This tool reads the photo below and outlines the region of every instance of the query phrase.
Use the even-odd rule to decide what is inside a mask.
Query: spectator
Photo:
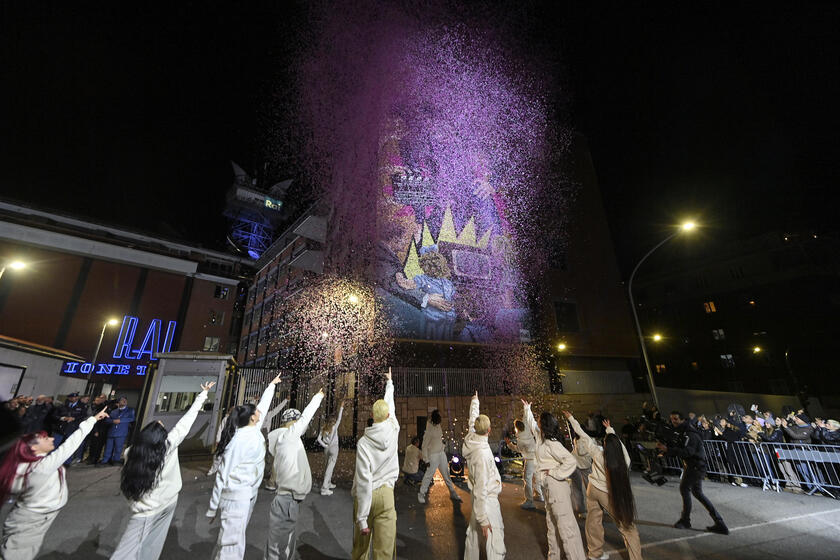
[[[49,404],[45,395],[38,395],[33,405],[28,408],[22,422],[22,428],[25,433],[35,433],[45,430],[45,421],[52,411],[52,406]]]
[[[98,462],[104,447],[108,429],[107,418],[97,422],[87,439],[89,452],[87,462],[90,465],[96,465]],[[113,408],[112,406],[108,406],[106,397],[103,393],[95,397],[91,408],[94,412],[100,410],[104,407],[110,413]]]
[[[782,427],[793,444],[810,444],[814,429],[810,424],[810,418],[801,411],[797,414],[792,415],[793,425],[789,425],[788,421],[784,419],[781,422]],[[804,491],[811,494],[813,487],[809,484],[814,482],[814,475],[807,461],[796,460],[794,465],[799,475]]]
[[[135,413],[134,409],[127,406],[127,398],[123,396],[119,399],[117,408],[111,411],[110,416],[105,420],[109,427],[105,448],[105,452],[100,464],[122,464],[121,456],[126,439],[129,433],[131,424],[135,418]]]
[[[420,465],[421,454],[419,446],[421,440],[416,436],[412,438],[410,445],[405,449],[405,456],[402,469],[405,476],[404,481],[407,485],[415,486],[419,484],[425,474],[425,470],[421,470]]]
[[[75,392],[68,395],[65,405],[55,408],[52,415],[55,423],[56,429],[54,435],[54,444],[56,447],[60,446],[61,442],[74,433],[79,427],[81,422],[89,416],[87,407],[80,402],[79,394]],[[73,460],[73,454],[67,460],[65,465],[69,465]]]
[[[835,445],[840,445],[840,423],[836,420],[830,419],[826,421],[819,420],[815,431],[820,444]]]

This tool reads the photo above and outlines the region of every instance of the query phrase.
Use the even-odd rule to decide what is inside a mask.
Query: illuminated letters
[[[169,352],[173,343],[177,324],[174,320],[168,322],[162,348],[160,344],[162,325],[161,319],[152,319],[139,350],[132,348],[139,320],[135,317],[125,315],[113,354],[114,359],[124,358],[134,360],[144,359],[144,354],[148,360],[155,360],[154,355],[159,352]]]

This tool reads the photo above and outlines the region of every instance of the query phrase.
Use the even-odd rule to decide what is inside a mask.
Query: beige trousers
[[[396,526],[397,516],[395,508],[393,487],[382,486],[373,491],[370,510],[367,521],[367,525],[372,531],[366,535],[362,534],[356,521],[357,503],[354,498],[353,524],[354,528],[354,533],[352,555],[352,560],[367,560],[372,547],[372,560],[393,560],[396,556],[396,540],[397,530]]]
[[[608,494],[597,488],[590,483],[587,489],[586,496],[587,514],[585,527],[589,557],[598,558],[603,554],[604,538],[603,515],[604,509],[612,517]],[[630,560],[642,560],[641,547],[639,535],[634,523],[627,527],[616,524],[624,540]]]
[[[567,560],[586,560],[580,530],[571,503],[571,489],[569,480],[560,481],[548,476],[542,476],[542,485],[545,501],[547,529],[548,553],[547,560],[561,560],[561,543]]]
[[[501,560],[505,558],[506,550],[504,539],[504,525],[497,496],[488,496],[485,503],[485,510],[491,529],[485,544],[485,548],[487,560]],[[473,512],[470,517],[466,533],[464,560],[479,560],[480,554],[480,538],[483,538],[483,532]]]
[[[6,518],[3,527],[2,541],[0,541],[0,560],[30,560],[35,558],[42,545],[46,533],[57,516],[60,510],[45,514],[32,512],[24,508],[15,506]]]
[[[256,492],[250,500],[230,500],[222,498],[219,503],[219,512],[221,525],[212,557],[215,560],[243,560],[246,548],[246,531],[257,497]]]

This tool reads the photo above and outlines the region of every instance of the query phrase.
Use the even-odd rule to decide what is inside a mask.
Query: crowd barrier
[[[729,442],[718,440],[704,441],[707,459],[707,475],[722,482],[750,484],[779,492],[784,487],[810,495],[820,492],[834,498],[840,497],[840,446],[827,445],[765,442],[757,443],[743,441]],[[682,462],[677,457],[661,457],[661,466],[667,471],[682,472]],[[646,470],[650,469],[651,454],[639,453],[636,463]],[[651,451],[656,447],[654,442],[633,442]]]

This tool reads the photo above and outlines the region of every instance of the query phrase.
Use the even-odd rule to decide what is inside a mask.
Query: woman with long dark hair
[[[422,442],[421,450],[424,461],[429,463],[418,493],[418,501],[422,504],[426,504],[427,494],[436,472],[440,472],[443,479],[449,490],[451,501],[462,502],[449,475],[449,464],[442,438],[443,437],[441,424],[442,420],[439,410],[433,409],[427,422]]]
[[[580,531],[572,508],[571,487],[571,478],[577,468],[577,460],[563,444],[563,431],[557,418],[547,410],[542,413],[538,423],[534,417],[529,403],[522,399],[524,407],[524,421],[527,429],[531,431],[536,443],[536,462],[545,501],[547,529],[548,559],[561,558],[560,546],[562,546],[568,560],[585,560],[586,556],[584,550]]]
[[[603,447],[597,445],[568,410],[562,412],[574,430],[579,435],[578,446],[586,450],[592,458],[592,468],[586,493],[587,514],[585,528],[589,553],[589,558],[607,560],[610,555],[603,551],[604,540],[603,517],[603,510],[607,511],[621,533],[631,560],[642,560],[640,540],[634,521],[636,515],[634,498],[630,484],[629,475],[630,458],[625,447],[611,426],[609,420],[602,421],[606,431]]]
[[[217,473],[208,511],[205,516],[215,519],[218,515],[221,519],[221,526],[212,558],[216,560],[242,560],[246,544],[246,530],[264,474],[266,445],[261,429],[275,392],[275,385],[281,381],[279,375],[270,382],[256,406],[250,403],[238,406],[231,412],[216,451],[216,455],[223,457]]]
[[[45,431],[22,435],[7,452],[0,466],[0,505],[11,495],[16,499],[12,510],[5,519],[0,547],[0,559],[29,560],[36,556],[42,544],[45,534],[68,499],[68,493],[63,465],[76,451],[93,428],[96,422],[108,416],[104,409],[97,414],[82,421],[78,429],[65,439],[59,447],[55,448],[53,439]]]
[[[121,491],[129,502],[132,515],[111,558],[122,560],[155,560],[160,556],[177,503],[182,484],[178,454],[178,447],[184,441],[215,382],[201,384],[201,389],[190,408],[169,433],[160,421],[155,421],[144,427],[137,435],[132,445],[125,452],[125,462],[121,474]]]

